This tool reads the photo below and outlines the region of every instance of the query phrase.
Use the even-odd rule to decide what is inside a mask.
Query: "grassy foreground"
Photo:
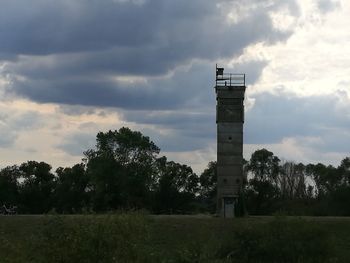
[[[226,220],[218,218],[185,216],[150,216],[139,214],[120,214],[116,215],[52,216],[0,216],[0,263],[33,262],[39,263],[44,262],[85,262],[89,263],[104,262],[280,262],[350,262],[350,219],[344,218],[286,218],[260,217]]]

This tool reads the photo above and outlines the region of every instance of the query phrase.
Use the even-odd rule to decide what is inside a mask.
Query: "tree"
[[[306,184],[306,180],[305,167],[302,163],[296,164],[293,162],[285,162],[281,167],[280,172],[278,176],[278,184],[280,192],[282,199],[292,199],[297,198],[301,199],[306,197],[307,193],[306,192],[307,187]]]
[[[274,200],[279,196],[278,185],[278,177],[280,170],[279,165],[280,159],[271,152],[265,149],[255,151],[252,155],[247,167],[247,171],[252,175],[252,179],[249,180],[249,184],[246,193],[248,208],[249,212],[255,214],[266,214],[270,213],[275,209],[273,208]]]
[[[151,196],[150,191],[153,184],[153,177],[156,157],[159,152],[159,148],[146,136],[137,131],[132,131],[128,128],[123,127],[117,131],[99,132],[96,139],[96,149],[92,149],[84,153],[86,158],[87,172],[90,179],[90,191],[94,208],[100,211],[119,208],[144,208],[150,206]]]
[[[199,179],[189,166],[180,164],[172,161],[168,162],[166,157],[157,158],[157,164],[158,178],[155,190],[155,205],[154,210],[158,213],[179,213],[191,210],[191,202],[193,202],[198,191]]]
[[[111,156],[100,154],[97,151],[91,150],[85,153],[86,158],[87,156],[86,172],[89,182],[87,188],[90,202],[93,210],[98,212],[125,207],[127,202],[127,195],[125,194],[126,188],[126,179],[125,169]]]
[[[347,157],[342,160],[340,165],[339,168],[342,179],[342,184],[348,186],[350,186],[350,157]]]
[[[0,205],[6,204],[7,205],[18,205],[19,193],[19,184],[18,179],[20,178],[21,172],[18,167],[19,166],[16,165],[12,166],[8,166],[4,168],[0,171]]]
[[[323,164],[319,163],[315,165],[314,164],[310,164],[306,166],[306,169],[308,176],[314,180],[317,190],[317,194],[319,198],[321,198],[330,193],[334,191],[341,185],[342,181],[342,175],[339,169],[336,168],[331,165],[326,166]]]
[[[119,163],[124,166],[133,165],[146,165],[153,162],[156,155],[161,150],[151,141],[149,137],[142,135],[142,133],[137,131],[133,131],[126,127],[122,127],[117,131],[109,131],[105,133],[101,132],[97,133],[97,143],[96,147],[97,149],[98,155],[109,156],[113,156],[115,160]]]
[[[266,181],[274,184],[277,185],[277,177],[279,173],[279,165],[280,159],[271,152],[265,149],[261,149],[254,152],[252,155],[248,165],[247,166],[248,171],[251,172],[255,179],[261,182],[265,182]]]
[[[346,158],[342,160],[340,165],[336,168],[328,166],[326,170],[322,175],[320,180],[322,184],[327,191],[327,195],[321,201],[326,204],[325,213],[330,215],[345,216],[350,216],[350,208],[349,204],[350,196],[350,185],[349,181],[350,177],[350,158],[346,156]]]
[[[201,200],[205,205],[207,209],[208,210],[213,213],[216,211],[217,179],[217,162],[212,161],[214,162],[209,162],[206,169],[204,170],[200,176],[199,180],[200,184],[200,192],[199,190]]]
[[[72,213],[81,212],[83,208],[87,206],[88,198],[87,194],[88,178],[85,172],[84,164],[77,164],[70,168],[65,168],[59,167],[56,171],[57,176],[56,183],[55,192],[54,190],[55,207],[59,213]]]
[[[19,168],[23,176],[23,181],[20,186],[21,203],[25,212],[34,213],[45,213],[49,211],[52,207],[53,199],[53,193],[55,186],[54,176],[51,172],[51,166],[44,162],[28,161],[28,162],[21,164]]]

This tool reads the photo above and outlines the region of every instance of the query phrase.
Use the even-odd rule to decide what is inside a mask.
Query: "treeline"
[[[58,213],[77,213],[104,212],[116,210],[131,210],[145,209],[155,213],[176,213],[193,211],[193,203],[199,190],[199,178],[189,166],[170,161],[165,157],[158,156],[160,149],[147,137],[136,131],[132,131],[128,128],[122,128],[117,131],[101,132],[96,135],[96,147],[85,152],[82,162],[71,167],[59,167],[54,173],[51,166],[44,162],[29,161],[19,165],[5,167],[0,172],[0,205],[17,206],[19,213],[39,214],[54,211]]]
[[[53,171],[51,166],[44,162],[29,161],[19,165],[9,166],[0,170],[0,205],[17,206],[19,213],[41,214],[50,212],[65,213],[101,213],[116,210],[132,210],[145,209],[153,213],[191,213],[206,212],[215,213],[216,205],[216,163],[211,161],[201,175],[196,175],[189,166],[170,161],[165,157],[159,155],[160,150],[150,138],[136,131],[124,127],[118,130],[98,133],[96,139],[96,147],[85,152],[82,162],[71,167],[61,167]],[[289,214],[332,215],[350,215],[350,207],[347,203],[350,199],[350,158],[345,158],[338,167],[287,162],[282,163],[278,157],[266,149],[262,149],[253,153],[249,162],[244,161],[245,183],[241,192],[248,214],[272,214],[278,212]]]
[[[266,149],[256,151],[252,155],[250,161],[245,164],[245,170],[248,177],[247,183],[244,191],[247,203],[248,212],[251,214],[272,214],[278,212],[293,215],[325,215],[346,216],[350,215],[350,157],[345,157],[337,168],[331,165],[327,166],[321,163],[315,164],[307,164],[288,162],[281,162],[279,158]]]

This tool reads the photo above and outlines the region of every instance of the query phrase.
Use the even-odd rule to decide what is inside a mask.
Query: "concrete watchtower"
[[[215,85],[217,104],[216,116],[217,130],[217,211],[220,216],[225,217],[235,217],[235,209],[242,186],[243,178],[243,134],[244,112],[244,96],[246,87],[245,84],[245,74],[236,74],[224,73],[224,68],[218,68],[216,65],[216,85]]]

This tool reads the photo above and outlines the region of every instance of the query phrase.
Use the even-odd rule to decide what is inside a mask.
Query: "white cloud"
[[[350,31],[346,29],[350,27],[350,20],[348,15],[348,11],[350,7],[349,2],[343,3],[341,8],[339,8],[330,13],[324,14],[319,11],[313,1],[299,1],[302,10],[301,15],[297,20],[294,33],[286,42],[271,46],[259,45],[248,50],[247,55],[257,53],[264,59],[270,62],[264,70],[261,80],[248,90],[252,94],[258,92],[271,91],[283,86],[289,91],[304,96],[334,93],[338,89],[337,84],[340,82],[350,82]],[[350,92],[349,85],[343,88]]]

